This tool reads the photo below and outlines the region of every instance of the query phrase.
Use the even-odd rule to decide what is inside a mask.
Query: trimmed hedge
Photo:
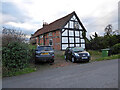
[[[28,63],[28,61],[30,58],[28,44],[20,42],[21,43],[17,42],[12,42],[10,43],[6,46],[2,48],[2,59],[3,69],[6,69],[5,70],[5,71],[3,70],[3,74],[5,72],[6,72],[7,69],[7,71],[18,70],[22,69],[26,67],[27,67]]]

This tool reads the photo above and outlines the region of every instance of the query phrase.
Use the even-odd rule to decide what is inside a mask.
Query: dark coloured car
[[[54,51],[52,47],[50,46],[37,46],[37,48],[35,52],[35,63],[40,62],[48,62],[53,63],[54,61]]]
[[[81,47],[68,47],[67,49],[66,47],[65,56],[65,60],[69,60],[73,62],[73,63],[79,61],[84,61],[89,62],[90,58],[90,56],[89,52],[85,51],[85,49]]]

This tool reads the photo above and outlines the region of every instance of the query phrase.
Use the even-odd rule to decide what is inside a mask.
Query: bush
[[[38,45],[35,45],[29,44],[29,49],[30,59],[30,63],[33,63],[35,59],[35,50],[37,46]]]
[[[5,68],[9,71],[14,70],[19,70],[25,68],[28,64],[28,60],[30,59],[29,52],[28,44],[24,43],[14,42],[12,42],[8,44],[8,46],[3,47],[2,50],[2,58],[3,68]],[[4,73],[4,70],[3,71]]]
[[[116,43],[113,47],[112,45],[111,51],[112,49],[112,54],[119,54],[120,52],[120,43],[117,44]]]

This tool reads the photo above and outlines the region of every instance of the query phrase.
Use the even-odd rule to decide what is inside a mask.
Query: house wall
[[[55,50],[61,50],[61,36],[60,31],[53,31],[55,32],[51,32],[44,34],[44,38],[43,35],[39,36],[39,38],[37,40],[39,45],[44,45],[43,37],[44,39],[45,37],[45,45],[49,46],[49,42],[51,42],[48,40],[52,40],[52,45],[51,45],[54,49]],[[50,34],[51,34],[51,35],[50,36]]]

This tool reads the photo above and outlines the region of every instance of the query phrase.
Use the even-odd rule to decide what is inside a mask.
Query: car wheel
[[[53,58],[50,62],[50,63],[54,63],[54,59]]]
[[[86,61],[89,62],[89,60]]]
[[[75,63],[75,59],[76,58],[72,57],[72,62]]]
[[[51,65],[53,65],[54,61],[54,59],[53,59],[48,63]]]

